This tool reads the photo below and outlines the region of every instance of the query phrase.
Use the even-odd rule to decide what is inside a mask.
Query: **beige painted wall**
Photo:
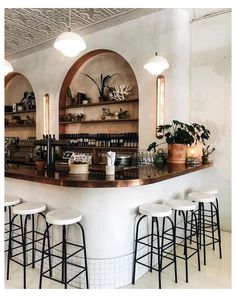
[[[204,172],[203,179],[204,184],[217,187],[219,191],[219,197],[222,226],[224,230],[231,230],[231,14],[227,13],[222,15],[195,22],[191,24],[191,99],[191,121],[201,122],[207,126],[211,132],[211,139],[209,143],[216,147],[216,150],[210,159],[214,159],[214,175],[209,175]]]

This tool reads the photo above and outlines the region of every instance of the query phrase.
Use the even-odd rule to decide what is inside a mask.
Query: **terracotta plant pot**
[[[43,160],[36,160],[35,162],[36,170],[39,171],[43,171],[44,169],[45,164]]]
[[[183,144],[179,144],[175,143],[177,144],[169,144],[168,147],[168,163],[177,164],[185,164],[186,160],[187,152],[187,145]]]

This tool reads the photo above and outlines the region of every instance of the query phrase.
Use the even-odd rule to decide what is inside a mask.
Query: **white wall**
[[[150,57],[154,55],[156,51],[167,58],[171,66],[165,73],[166,77],[166,118],[168,122],[174,118],[182,120],[188,120],[189,116],[189,29],[188,22],[189,18],[187,10],[177,9],[170,9],[160,11],[150,15],[85,36],[87,48],[80,56],[92,50],[102,48],[113,50],[122,55],[130,64],[133,69],[138,81],[140,101],[140,146],[146,148],[155,138],[155,103],[155,78],[146,71],[143,66]],[[50,97],[50,108],[51,112],[50,125],[50,132],[58,135],[58,102],[60,89],[65,76],[68,70],[78,58],[66,58],[53,48],[49,48],[13,61],[12,62],[14,69],[22,73],[30,80],[37,99],[37,117],[38,121],[37,130],[37,137],[41,139],[43,131],[42,122],[42,98],[45,93],[49,93]]]
[[[214,175],[203,174],[203,184],[214,185],[219,189],[219,197],[221,214],[222,228],[226,230],[231,230],[231,13],[220,15],[191,23],[191,102],[191,121],[201,122],[207,126],[211,132],[211,143],[216,147],[216,151],[212,157],[214,160]]]
[[[230,33],[229,29],[230,23],[229,15],[222,15],[197,22],[190,25],[188,11],[183,9],[169,9],[159,11],[153,14],[85,36],[87,48],[83,54],[92,50],[102,48],[114,50],[125,58],[130,64],[133,69],[138,81],[140,102],[139,109],[139,117],[140,147],[146,148],[149,143],[156,140],[155,135],[155,77],[151,76],[143,67],[147,60],[157,51],[169,60],[170,68],[164,73],[166,80],[166,122],[176,119],[186,121],[192,120],[206,123],[212,132],[212,138],[216,147],[214,174],[209,175],[202,172],[203,177],[201,180],[210,185],[216,184],[220,191],[221,202],[222,225],[224,229],[230,230],[230,131],[230,67]],[[25,75],[31,83],[37,99],[37,137],[42,138],[43,125],[42,98],[45,93],[50,93],[50,132],[58,135],[58,102],[61,85],[68,70],[79,57],[73,58],[67,58],[63,56],[52,47],[21,58],[11,61],[15,70]],[[173,180],[169,180],[173,191],[179,190]],[[191,65],[189,65],[190,55],[190,39],[192,48],[191,55]],[[190,95],[190,67],[191,69],[191,98]],[[189,36],[191,27],[192,37]]]

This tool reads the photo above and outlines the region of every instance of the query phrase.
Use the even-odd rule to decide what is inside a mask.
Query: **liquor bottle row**
[[[60,139],[68,139],[72,142],[70,143],[79,147],[130,147],[134,147],[134,148],[138,147],[138,133],[134,133],[106,134],[105,133],[101,134],[96,134],[81,133],[77,134],[60,134]]]

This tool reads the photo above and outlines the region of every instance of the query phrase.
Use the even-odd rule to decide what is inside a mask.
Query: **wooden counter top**
[[[13,178],[35,182],[60,186],[71,187],[99,188],[112,187],[124,187],[146,185],[162,181],[211,167],[214,165],[210,163],[204,165],[202,164],[193,166],[179,165],[168,164],[166,168],[162,170],[158,169],[153,166],[142,166],[116,171],[115,176],[106,176],[104,171],[96,168],[91,170],[89,174],[81,175],[69,174],[68,171],[60,171],[51,173],[45,172],[40,173],[32,168],[26,168],[19,166],[19,169],[6,169],[5,173],[5,177]]]

